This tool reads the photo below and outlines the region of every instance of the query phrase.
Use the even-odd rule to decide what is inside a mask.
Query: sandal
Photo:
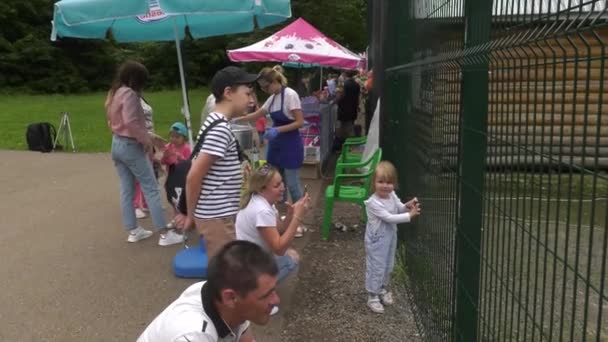
[[[308,229],[304,226],[301,225],[297,227],[296,232],[294,236],[294,237],[298,238],[303,236],[304,233],[308,231]]]

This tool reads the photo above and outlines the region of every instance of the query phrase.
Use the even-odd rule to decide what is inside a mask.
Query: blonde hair
[[[374,192],[376,191],[375,184],[377,180],[383,180],[393,184],[396,189],[398,186],[398,178],[397,171],[395,167],[391,162],[387,161],[381,161],[376,167],[372,177],[371,187],[371,191]]]
[[[240,210],[246,207],[252,198],[253,194],[259,194],[266,189],[276,174],[278,174],[278,170],[268,164],[266,164],[261,167],[253,171],[248,180],[246,189],[242,194],[240,204]]]
[[[272,68],[268,67],[262,69],[259,74],[260,78],[270,83],[275,81],[279,82],[283,86],[287,86],[287,79],[284,75],[284,68],[280,65],[276,65]]]

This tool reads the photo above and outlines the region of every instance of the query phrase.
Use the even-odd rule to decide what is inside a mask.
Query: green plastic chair
[[[322,239],[326,241],[329,239],[332,221],[334,202],[348,202],[358,204],[362,209],[362,218],[365,223],[367,219],[364,202],[369,197],[372,175],[382,156],[382,151],[379,147],[374,153],[366,162],[358,163],[341,163],[336,166],[336,173],[333,184],[327,187],[325,194],[325,198],[324,217],[322,227]],[[364,173],[354,174],[349,174],[342,172],[346,169],[364,169]],[[359,185],[350,185],[342,184],[346,181],[355,181],[356,179],[363,182]]]
[[[353,147],[365,145],[367,141],[367,137],[352,137],[347,139],[343,144],[341,153],[338,159],[338,163],[354,163],[361,162],[362,153],[358,152],[352,152],[351,149]]]

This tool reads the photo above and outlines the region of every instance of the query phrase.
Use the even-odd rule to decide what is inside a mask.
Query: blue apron
[[[298,169],[302,166],[304,158],[304,149],[302,140],[298,129],[287,132],[279,133],[274,140],[269,141],[267,156],[268,163],[276,167],[284,169]],[[283,110],[285,87],[281,89],[281,105],[279,110],[270,113],[273,123],[273,127],[280,127],[296,121],[286,116]],[[269,108],[272,108],[277,95],[275,95],[270,104]]]

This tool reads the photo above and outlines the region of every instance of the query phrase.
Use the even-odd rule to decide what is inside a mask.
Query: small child
[[[187,143],[188,135],[186,126],[180,122],[175,122],[170,129],[170,142],[165,145],[163,155],[161,159],[161,164],[165,166],[168,174],[171,170],[171,167],[181,161],[190,158],[191,152],[191,146]],[[173,230],[170,230],[166,235],[166,245],[182,242],[184,237],[180,234]],[[169,222],[166,227],[168,229],[175,229],[175,217],[177,217],[179,213],[173,204],[174,215],[174,219]]]
[[[172,165],[176,164],[181,161],[189,158],[191,153],[191,146],[187,143],[188,135],[187,130],[184,124],[180,122],[175,122],[170,129],[170,142],[165,145],[162,159],[160,163],[168,168]]]
[[[263,116],[256,120],[256,129],[258,136],[260,144],[260,146],[264,146],[264,136],[266,128],[267,120],[265,116]]]
[[[257,134],[256,144],[259,151],[264,144],[264,136],[267,124],[267,120],[264,115],[256,120],[255,127]],[[249,104],[246,115],[255,112],[260,108],[257,97],[253,92]]]
[[[133,200],[133,204],[135,208],[135,214],[138,219],[142,219],[148,216],[147,212],[149,211],[146,201],[139,182],[135,179],[135,191]],[[153,110],[149,103],[142,97],[140,99],[140,103],[144,112],[145,126],[148,132],[154,133]],[[156,179],[158,179],[158,171],[157,167],[159,166],[158,160],[154,160],[154,155],[153,151],[150,155],[150,159],[152,163]]]
[[[372,188],[373,194],[365,202],[368,220],[365,235],[366,265],[366,279],[365,284],[368,295],[367,305],[374,313],[384,313],[384,306],[393,304],[392,293],[386,289],[389,282],[391,273],[394,267],[397,241],[397,224],[410,222],[414,218],[420,214],[420,208],[416,198],[406,203],[402,203],[393,190],[397,187],[397,172],[393,164],[387,161],[381,161],[376,168],[372,180]]]

